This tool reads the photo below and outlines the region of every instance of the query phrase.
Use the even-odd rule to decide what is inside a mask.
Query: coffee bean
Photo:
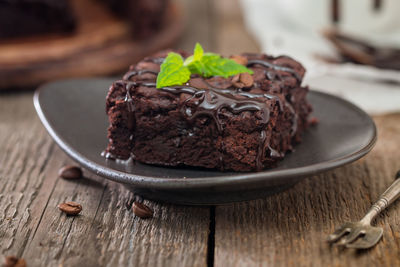
[[[153,216],[153,211],[147,206],[142,203],[140,203],[137,201],[135,201],[132,206],[132,210],[136,216],[140,217],[141,218],[149,218]]]
[[[240,73],[242,74],[238,74],[232,77],[232,84],[237,88],[247,88],[252,86],[254,82],[253,76],[248,73]]]
[[[242,84],[240,82],[240,74],[237,74],[233,76],[231,80],[233,85],[238,88],[242,88]]]
[[[20,259],[14,256],[7,256],[5,259],[3,266],[4,267],[26,267],[26,263],[24,259]]]
[[[319,122],[318,118],[314,117],[313,117],[309,120],[309,124],[312,126],[314,126],[318,124]]]
[[[234,55],[229,58],[239,64],[243,65],[247,65],[248,61],[248,59],[246,57],[238,55]]]
[[[252,75],[248,73],[241,73],[240,76],[240,82],[243,83],[244,87],[246,87],[247,88],[252,86],[254,82]]]
[[[68,179],[77,179],[82,178],[82,169],[76,166],[68,165],[63,167],[59,170],[58,174],[61,178]]]
[[[78,203],[70,201],[71,202],[67,202],[59,204],[58,207],[59,209],[68,215],[78,215],[82,210],[82,206]]]

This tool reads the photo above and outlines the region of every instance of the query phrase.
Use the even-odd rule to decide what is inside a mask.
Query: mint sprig
[[[185,66],[188,66],[192,74],[198,74],[204,77],[219,76],[226,78],[241,73],[247,72],[253,75],[253,71],[238,63],[230,59],[221,57],[220,55],[213,53],[204,53],[203,49],[199,43],[196,43],[194,51],[194,55],[187,58],[184,63]]]
[[[166,87],[164,86],[180,85],[186,83],[190,78],[190,74],[198,74],[204,77],[221,76],[225,78],[241,73],[247,72],[253,75],[253,71],[242,65],[237,63],[233,60],[221,57],[219,54],[211,53],[204,53],[202,46],[198,43],[196,43],[193,55],[188,57],[184,62],[182,58],[178,53],[170,52],[161,66],[161,70],[157,77],[157,88]]]
[[[167,86],[180,85],[186,82],[190,79],[191,72],[187,67],[183,65],[184,61],[181,55],[173,52],[170,52],[165,59],[160,68],[160,71],[157,77],[156,84],[156,88],[161,88]]]

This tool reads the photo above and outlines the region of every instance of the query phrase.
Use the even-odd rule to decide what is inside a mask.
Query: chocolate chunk
[[[68,165],[61,168],[58,173],[59,177],[66,179],[77,179],[82,178],[82,171],[80,167],[71,165]]]
[[[132,206],[132,210],[136,216],[137,216],[141,218],[149,218],[153,217],[153,212],[149,207],[142,203],[140,203],[137,201],[135,201]]]
[[[78,215],[82,210],[82,206],[78,203],[71,201],[69,202],[67,202],[59,204],[58,207],[59,209],[68,215]]]

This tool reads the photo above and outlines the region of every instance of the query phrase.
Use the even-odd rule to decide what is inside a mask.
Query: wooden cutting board
[[[168,8],[163,28],[151,37],[145,40],[136,40],[130,32],[129,26],[125,22],[112,15],[109,10],[94,0],[71,0],[77,20],[77,30],[72,34],[58,35],[54,34],[38,37],[22,38],[0,42],[0,90],[25,87],[33,87],[41,83],[62,78],[105,75],[122,71],[130,65],[143,57],[156,51],[171,46],[180,35],[183,29],[182,17],[179,9],[175,4],[171,4]]]

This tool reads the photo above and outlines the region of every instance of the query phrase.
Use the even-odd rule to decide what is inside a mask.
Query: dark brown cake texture
[[[122,79],[113,83],[109,90],[106,101],[106,109],[110,124],[108,131],[109,144],[105,152],[107,158],[127,159],[131,158],[142,163],[170,166],[192,166],[223,170],[246,171],[260,170],[276,166],[276,162],[284,157],[287,152],[293,150],[293,144],[300,142],[302,133],[308,126],[308,116],[312,109],[306,98],[308,87],[301,85],[305,70],[301,64],[286,56],[273,57],[262,54],[243,54],[231,58],[253,70],[254,75],[242,74],[228,78],[218,77],[204,78],[194,74],[185,85],[164,87],[157,90],[155,82],[161,65],[169,50],[147,58],[132,66]],[[188,57],[187,53],[178,51],[184,57]]]

